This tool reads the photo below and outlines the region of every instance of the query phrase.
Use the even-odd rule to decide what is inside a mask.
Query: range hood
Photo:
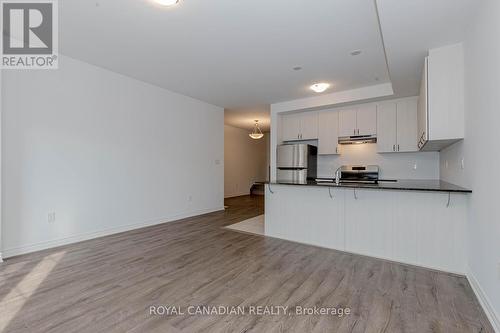
[[[355,144],[372,143],[376,143],[377,141],[377,136],[375,135],[358,135],[354,136],[349,136],[339,137],[338,139],[338,143],[341,144]]]

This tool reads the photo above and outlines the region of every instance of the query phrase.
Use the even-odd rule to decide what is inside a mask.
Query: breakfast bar
[[[337,184],[332,180],[309,180],[305,182],[278,181],[266,184],[265,203],[265,232],[267,236],[353,253],[460,274],[466,274],[466,232],[467,204],[471,190],[438,180],[402,180],[387,182],[382,181],[375,184],[353,183],[343,183]]]

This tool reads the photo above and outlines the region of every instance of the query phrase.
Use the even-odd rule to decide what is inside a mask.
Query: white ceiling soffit
[[[419,85],[425,57],[430,49],[462,41],[468,25],[476,10],[478,0],[376,0],[385,47],[387,55],[389,70],[395,93],[397,97],[417,95],[419,91]]]
[[[175,8],[166,8],[153,4],[151,0],[99,0],[95,1],[60,1],[60,50],[62,54],[189,96],[223,107],[234,108],[287,101],[316,95],[308,87],[313,83],[324,80],[333,84],[329,93],[390,82],[377,18],[375,2],[370,0],[313,1],[309,0],[223,0],[211,1],[199,0],[182,1]],[[359,49],[363,51],[359,56],[351,56],[350,52]],[[299,65],[303,70],[292,70]],[[420,5],[421,1],[412,1]],[[402,0],[390,1],[396,3]]]
[[[244,129],[251,130],[254,128],[255,120],[259,120],[259,124],[262,131],[266,132],[270,131],[270,105],[264,105],[260,106],[252,107],[248,108],[228,109],[224,109],[224,124]]]
[[[323,95],[284,102],[273,104],[271,106],[272,113],[277,113],[304,110],[311,110],[337,106],[341,104],[345,104],[376,99],[389,96],[393,96],[394,92],[391,83],[386,83],[377,85],[332,93]]]

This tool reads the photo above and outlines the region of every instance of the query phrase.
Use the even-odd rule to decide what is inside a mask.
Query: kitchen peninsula
[[[299,184],[274,182],[266,185],[265,204],[265,232],[268,236],[349,252],[461,274],[466,273],[466,226],[468,195],[471,191],[451,184],[439,181],[402,181],[376,184],[350,184],[320,183],[309,181],[305,184]]]

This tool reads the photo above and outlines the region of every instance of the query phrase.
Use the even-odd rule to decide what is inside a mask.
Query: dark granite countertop
[[[384,190],[420,191],[439,192],[468,193],[472,193],[472,190],[468,189],[440,180],[407,180],[385,181],[381,181],[377,184],[349,183],[341,183],[337,185],[333,180],[330,182],[319,182],[312,180],[308,180],[307,183],[281,182],[270,182],[271,185],[283,185],[306,186],[336,187],[347,188],[375,189]]]

